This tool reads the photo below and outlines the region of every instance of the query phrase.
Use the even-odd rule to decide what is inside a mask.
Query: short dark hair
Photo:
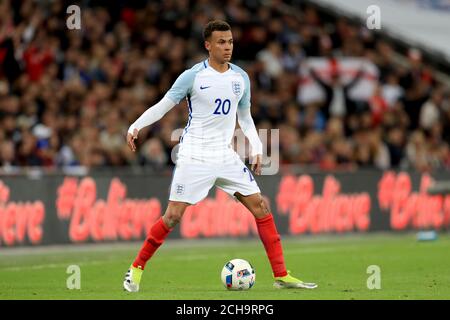
[[[203,34],[203,36],[204,40],[208,40],[214,31],[226,31],[231,30],[231,26],[226,22],[221,20],[214,20],[209,22],[208,22],[204,29]]]

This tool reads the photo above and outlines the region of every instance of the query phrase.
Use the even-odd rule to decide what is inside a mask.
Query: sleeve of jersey
[[[241,109],[243,108],[238,108],[237,112],[238,118],[238,122],[241,128],[245,135],[248,139],[250,143],[251,148],[250,155],[253,157],[257,155],[262,155],[262,143],[257,133],[253,120],[251,116],[250,108]]]
[[[163,99],[153,106],[149,108],[129,127],[128,132],[132,134],[135,129],[140,130],[145,127],[154,123],[159,120],[171,109],[177,104],[169,98],[165,96]]]
[[[251,104],[250,81],[249,77],[248,77],[247,73],[243,72],[242,71],[242,75],[244,79],[244,91],[243,95],[239,101],[238,105],[238,109],[244,109],[249,108]]]
[[[196,72],[191,69],[185,71],[179,76],[165,96],[173,101],[177,104],[185,97],[190,94],[193,84]]]
[[[166,94],[161,101],[145,111],[130,127],[128,132],[132,134],[135,128],[139,130],[159,120],[171,109],[190,93],[195,76],[195,72],[190,69],[185,71],[179,76],[170,89]]]

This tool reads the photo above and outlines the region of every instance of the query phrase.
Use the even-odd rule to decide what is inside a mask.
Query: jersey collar
[[[207,59],[203,61],[203,64],[205,68],[208,68],[216,73],[221,74],[225,74],[231,71],[232,69],[232,67],[230,63],[228,63],[229,69],[224,72],[220,72],[216,70],[212,67],[209,65],[208,60],[209,59]]]

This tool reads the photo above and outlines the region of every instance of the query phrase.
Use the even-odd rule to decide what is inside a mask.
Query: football
[[[251,264],[247,261],[242,259],[234,259],[227,262],[224,266],[221,273],[221,277],[223,285],[229,290],[248,290],[254,286],[256,277],[255,271]]]

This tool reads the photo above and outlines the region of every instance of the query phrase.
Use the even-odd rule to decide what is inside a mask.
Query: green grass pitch
[[[261,243],[257,240],[168,240],[160,249],[147,266],[142,279],[140,292],[133,294],[122,291],[122,283],[125,272],[140,247],[140,243],[90,245],[36,248],[0,249],[0,299],[144,299],[167,300],[190,299],[255,299],[259,300],[294,299],[450,299],[450,234],[441,233],[435,242],[417,242],[414,234],[380,234],[283,238],[286,263],[292,274],[304,280],[318,283],[319,287],[314,290],[278,290],[273,288],[270,267]],[[220,272],[224,264],[232,258],[241,258],[250,261],[256,270],[256,284],[251,290],[235,292],[226,290],[220,280]],[[68,290],[66,284],[71,274],[66,273],[68,265],[79,265],[81,272],[81,289]],[[366,281],[371,275],[366,272],[370,265],[380,266],[381,289],[368,290]]]

